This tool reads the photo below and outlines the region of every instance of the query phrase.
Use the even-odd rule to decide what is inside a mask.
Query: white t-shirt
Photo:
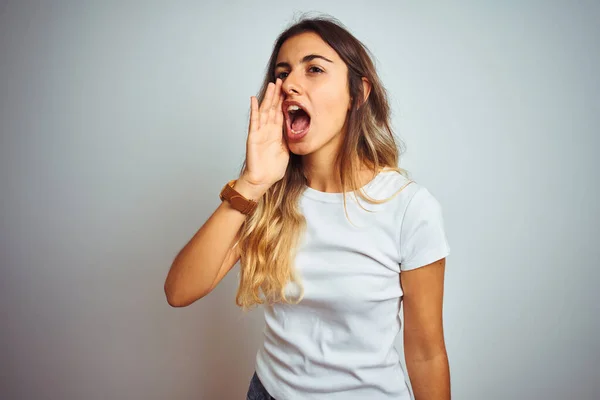
[[[372,213],[362,210],[351,193],[346,196],[349,221],[345,214],[342,194],[321,192],[307,187],[300,200],[300,209],[306,219],[306,232],[301,238],[295,265],[304,287],[304,299],[297,305],[279,303],[264,306],[266,326],[263,345],[259,348],[256,359],[256,373],[266,389],[276,400],[329,400],[380,399],[409,400],[410,396],[394,341],[401,327],[400,306],[403,294],[399,277],[400,272],[424,266],[447,256],[450,249],[446,238],[440,204],[427,189],[390,170],[380,173],[364,187],[366,193],[377,199],[387,198],[404,186],[403,190],[387,203],[372,204],[359,200]],[[297,289],[292,282],[285,290],[292,294]]]

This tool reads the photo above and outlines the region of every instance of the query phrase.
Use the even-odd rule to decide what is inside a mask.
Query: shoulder
[[[410,214],[425,215],[441,212],[441,205],[436,197],[424,186],[415,183],[408,197],[408,201],[406,205],[406,213]]]
[[[449,254],[449,244],[446,236],[444,220],[441,204],[437,199],[426,187],[416,184],[407,198],[407,202],[403,206],[399,223],[400,227],[400,241],[402,270],[413,269],[430,263],[445,257]]]
[[[417,193],[426,189],[418,183],[405,174],[393,169],[385,169],[380,172],[367,189],[367,194],[372,197],[378,200],[383,200],[388,199],[396,205],[400,209],[406,207]]]

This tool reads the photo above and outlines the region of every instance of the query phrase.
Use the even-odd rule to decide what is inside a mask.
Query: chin
[[[303,143],[291,143],[293,144],[288,144],[288,147],[291,153],[292,153],[299,156],[304,156],[309,154],[313,152],[315,150],[310,148],[310,147]]]

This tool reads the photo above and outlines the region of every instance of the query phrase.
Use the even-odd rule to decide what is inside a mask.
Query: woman
[[[246,160],[238,179],[224,186],[219,207],[175,258],[164,285],[169,304],[184,307],[210,293],[237,261],[241,260],[240,283],[235,302],[245,309],[264,303],[266,325],[264,342],[257,354],[255,371],[247,399],[410,399],[394,340],[400,330],[399,305],[404,301],[404,347],[408,373],[416,399],[450,399],[449,369],[442,328],[442,305],[445,258],[449,253],[440,206],[427,189],[406,178],[398,166],[399,151],[390,127],[387,96],[365,47],[332,18],[303,19],[282,33],[276,41],[259,98],[251,97],[251,116],[246,148]]]

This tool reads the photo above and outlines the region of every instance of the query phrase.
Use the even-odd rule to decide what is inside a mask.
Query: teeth
[[[298,111],[300,108],[299,106],[295,105],[290,105],[288,108],[288,112]]]

